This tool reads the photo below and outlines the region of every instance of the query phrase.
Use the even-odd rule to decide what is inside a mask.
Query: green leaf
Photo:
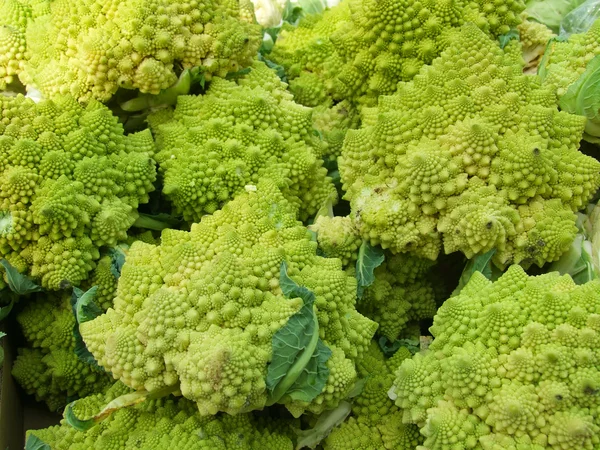
[[[531,0],[526,2],[527,7],[525,12],[529,18],[545,25],[555,33],[558,34],[561,22],[567,14],[585,1],[586,0]]]
[[[511,40],[519,40],[520,38],[518,30],[514,29],[510,29],[508,33],[505,34],[498,37],[500,48],[504,49],[508,44]]]
[[[9,304],[4,306],[0,307],[0,320],[2,320],[7,317],[10,313],[15,303],[15,297],[14,293],[10,292],[5,292],[6,296],[11,298]]]
[[[124,265],[126,256],[124,250],[120,245],[115,247],[111,247],[108,251],[108,255],[111,259],[111,267],[110,269],[113,276],[118,280],[120,276],[123,265]]]
[[[36,436],[30,433],[31,434],[28,434],[24,449],[25,450],[52,450],[51,447]]]
[[[562,110],[570,113],[585,116],[588,120],[586,121],[585,132],[594,137],[600,137],[600,54],[588,63],[584,72],[574,83],[570,85],[566,92],[559,101],[559,105]]]
[[[167,228],[176,228],[182,223],[182,219],[174,217],[169,214],[165,213],[161,213],[152,215],[149,214],[139,213],[137,218],[133,225],[134,227],[139,228],[157,231],[161,231]]]
[[[28,277],[20,272],[15,268],[5,259],[1,259],[0,264],[5,269],[8,287],[14,292],[19,295],[26,295],[28,294],[42,291],[42,288],[35,283]]]
[[[71,305],[75,319],[75,323],[73,327],[73,335],[75,339],[75,347],[74,352],[80,360],[92,366],[104,370],[97,362],[93,355],[88,349],[81,335],[79,328],[79,324],[89,321],[102,314],[101,308],[93,301],[98,288],[97,286],[93,286],[88,291],[84,292],[74,286],[71,298]]]
[[[302,430],[298,429],[294,430],[298,438],[296,443],[295,450],[299,450],[305,448],[315,449],[330,433],[332,429],[344,422],[344,421],[351,411],[351,404],[346,401],[341,401],[337,408],[326,411],[320,415],[312,428],[307,430]]]
[[[121,409],[139,404],[147,400],[162,398],[180,389],[178,384],[174,386],[170,386],[151,392],[145,390],[141,390],[126,394],[116,398],[110,402],[98,413],[91,418],[87,419],[80,419],[74,414],[73,407],[77,401],[68,404],[64,412],[64,417],[67,423],[76,430],[83,432],[88,430],[108,417],[114,412]]]
[[[329,374],[326,362],[331,355],[331,350],[319,339],[319,326],[314,307],[315,297],[314,293],[305,287],[299,285],[287,275],[287,265],[284,260],[281,265],[280,272],[280,286],[286,298],[301,298],[304,303],[300,310],[290,317],[286,325],[278,330],[272,338],[273,357],[268,367],[266,382],[269,395],[267,406],[278,402],[285,395],[289,395],[292,399],[310,402],[321,392],[324,387]]]
[[[478,271],[482,273],[486,278],[491,279],[492,277],[492,265],[491,260],[497,249],[493,249],[483,254],[478,255],[467,261],[460,278],[458,285],[451,295],[454,296],[458,295],[470,279],[474,272]]]
[[[224,79],[231,80],[236,80],[242,77],[251,72],[251,67],[246,67],[235,72],[231,72],[226,75]]]
[[[360,248],[356,265],[357,295],[358,299],[361,299],[365,289],[373,283],[375,279],[374,270],[383,263],[385,258],[383,249],[379,247],[373,247],[364,239]]]
[[[72,305],[74,304],[74,309],[76,321],[79,323],[84,323],[94,319],[103,313],[101,309],[94,301],[98,286],[94,286],[84,292],[78,288],[73,288],[72,301]]]
[[[384,354],[388,358],[394,355],[400,348],[404,347],[408,349],[412,354],[418,353],[420,349],[420,343],[418,339],[399,339],[392,342],[387,339],[388,338],[381,336],[378,341],[378,344],[381,350]]]

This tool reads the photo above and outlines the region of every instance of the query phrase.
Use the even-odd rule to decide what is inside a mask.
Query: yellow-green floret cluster
[[[265,180],[255,186],[250,186],[220,210],[192,225],[190,231],[163,230],[160,246],[137,242],[130,247],[119,281],[114,307],[95,319],[80,325],[80,330],[87,346],[99,363],[125,384],[135,389],[152,391],[168,386],[179,386],[183,395],[196,403],[201,415],[215,414],[220,411],[235,414],[263,408],[272,397],[267,390],[267,374],[273,353],[286,346],[273,337],[304,309],[302,297],[283,295],[280,274],[285,261],[289,277],[314,293],[314,320],[320,344],[331,354],[321,363],[326,365],[327,376],[321,389],[309,402],[292,386],[276,399],[298,417],[306,410],[316,413],[336,406],[350,391],[357,379],[355,364],[367,348],[378,325],[355,311],[356,280],[342,271],[341,260],[316,256],[316,244],[297,218],[297,208],[285,198],[272,182]],[[282,337],[297,342],[292,329]]]
[[[16,81],[17,77],[22,70],[26,59],[26,30],[28,25],[36,18],[49,12],[50,4],[49,0],[3,0],[0,4],[0,90],[6,89],[8,85]]]
[[[156,93],[173,85],[182,69],[199,67],[207,79],[236,71],[250,64],[256,53],[261,41],[260,27],[253,23],[253,15],[250,2],[210,0],[110,0],[57,0],[51,2],[45,13],[37,16],[27,26],[25,38],[27,46],[26,59],[20,78],[25,84],[33,86],[49,97],[59,94],[70,94],[80,101],[96,100],[108,101],[118,88],[135,89],[145,93]]]
[[[324,167],[321,155],[325,145],[313,130],[311,109],[294,103],[283,82],[263,63],[255,62],[250,71],[236,82],[223,79],[214,79],[205,95],[193,96],[180,96],[171,120],[162,112],[150,117],[157,140],[158,152],[156,156],[163,178],[163,191],[176,209],[188,221],[199,221],[204,214],[211,214],[249,185],[265,177],[277,178],[285,183],[284,196],[300,209],[300,220],[307,220],[329,199],[336,196],[335,188]]]
[[[557,111],[555,91],[541,86],[538,78],[522,74],[521,56],[503,50],[473,24],[465,24],[451,40],[449,47],[429,66],[424,67],[412,82],[400,83],[396,95],[380,97],[378,107],[363,109],[363,128],[348,132],[339,163],[341,177],[355,224],[362,237],[394,252],[413,252],[419,256],[435,259],[443,246],[446,253],[462,252],[469,258],[496,248],[494,261],[499,267],[514,263],[541,265],[557,259],[569,246],[576,233],[574,212],[586,204],[600,184],[600,162],[577,151],[585,123],[585,118]]]
[[[85,362],[78,357],[75,351],[76,345],[74,334],[75,318],[71,306],[69,294],[38,294],[36,298],[29,301],[25,307],[16,317],[28,346],[20,348],[12,369],[12,374],[15,379],[28,394],[34,394],[38,401],[44,401],[52,411],[66,406],[70,399],[82,397],[102,391],[112,383],[111,377],[101,368],[96,365]]]
[[[435,1],[391,0],[382,2],[377,0],[347,0],[320,15],[305,17],[296,27],[284,26],[269,57],[284,67],[291,81],[290,88],[300,103],[311,106],[326,103],[328,98],[337,101],[346,99],[355,104],[375,105],[379,95],[395,93],[397,82],[411,80],[425,64],[430,64],[449,43],[448,32],[470,21],[490,35],[497,36],[506,33],[520,22],[519,14],[525,8],[521,0],[497,1],[480,0],[474,1],[453,0]]]
[[[459,448],[479,448],[485,450],[595,449],[599,446],[600,414],[598,351],[600,340],[600,282],[596,280],[577,286],[569,276],[561,276],[556,272],[538,276],[528,276],[521,267],[514,265],[493,284],[477,271],[460,294],[447,300],[439,310],[430,329],[434,339],[426,354],[418,354],[402,363],[397,372],[391,396],[403,412],[403,422],[417,424],[425,437],[424,448],[435,450]]]
[[[387,395],[394,381],[394,374],[401,362],[410,357],[410,352],[405,348],[401,348],[390,358],[385,358],[376,343],[372,342],[367,353],[358,365],[359,376],[365,381],[362,391],[357,397],[353,399],[351,414],[341,425],[333,429],[331,433],[323,443],[323,450],[414,450],[423,440],[416,425],[402,423],[402,412]]]
[[[233,416],[200,416],[193,402],[184,398],[165,397],[155,400],[147,400],[138,405],[117,410],[111,416],[84,432],[77,431],[64,420],[60,424],[45,429],[28,431],[28,437],[40,439],[54,450],[116,450],[127,449],[150,450],[288,450],[294,449],[291,437],[292,432],[289,424],[270,417],[254,417],[248,414]],[[87,419],[100,411],[106,404],[132,391],[121,383],[116,383],[106,392],[89,396],[74,403],[72,410],[79,419]]]
[[[544,82],[555,86],[558,96],[561,97],[567,92],[568,87],[576,81],[585,71],[586,67],[594,57],[600,54],[600,20],[597,20],[586,32],[572,35],[566,40],[555,40],[549,43],[547,50],[545,53],[540,73],[544,78]]]
[[[363,314],[379,324],[378,334],[385,337],[391,342],[402,336],[404,332],[418,326],[419,322],[433,317],[437,309],[435,292],[432,283],[427,275],[433,265],[432,261],[409,254],[399,254],[395,255],[386,255],[385,261],[374,270],[375,279],[371,285],[366,288],[357,308]]]
[[[155,180],[154,143],[149,130],[125,136],[122,126],[108,108],[95,101],[83,108],[71,97],[58,97],[35,104],[32,100],[19,97],[0,97],[0,255],[21,271],[25,271],[37,280],[44,288],[55,290],[68,285],[78,285],[94,267],[101,247],[114,245],[127,237],[126,231],[136,221],[138,204],[147,202]]]

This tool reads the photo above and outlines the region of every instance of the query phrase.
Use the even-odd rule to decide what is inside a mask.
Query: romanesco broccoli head
[[[289,327],[307,316],[315,316],[307,322],[314,336],[314,361],[309,367],[324,375],[322,385],[309,396],[300,393],[296,385],[275,389],[279,394],[275,401],[282,403],[297,416],[306,410],[317,413],[334,406],[347,395],[357,379],[355,365],[366,349],[378,325],[355,311],[356,280],[342,271],[341,260],[316,257],[316,244],[297,218],[297,208],[267,178],[256,186],[250,186],[220,210],[193,225],[190,231],[163,230],[160,246],[137,242],[130,247],[119,281],[114,307],[95,319],[81,324],[80,329],[88,348],[100,364],[130,387],[152,391],[167,386],[179,385],[184,396],[196,402],[202,415],[223,411],[233,414],[261,408],[273,400],[273,380],[270,373],[279,369],[268,364],[295,334]],[[292,281],[314,293],[314,306],[310,309],[297,294],[284,297],[291,281],[280,279],[284,261]]]
[[[443,245],[447,253],[461,250],[468,258],[496,248],[494,260],[499,267],[514,263],[541,265],[557,259],[568,247],[576,232],[574,211],[584,206],[600,184],[600,162],[577,151],[585,122],[583,117],[557,111],[554,90],[541,86],[538,78],[522,74],[522,66],[511,53],[507,53],[473,24],[466,24],[457,33],[441,56],[420,71],[413,81],[399,84],[396,95],[381,97],[377,108],[363,109],[363,128],[348,132],[339,163],[341,177],[356,225],[363,237],[394,252],[413,252],[420,256],[435,259]]]
[[[111,246],[127,238],[127,229],[136,221],[138,204],[148,202],[156,176],[153,139],[149,130],[125,136],[122,126],[107,108],[98,102],[92,102],[84,109],[71,97],[60,97],[36,103],[19,95],[0,99],[2,118],[0,122],[0,257],[10,258],[17,254],[25,264],[24,270],[37,279],[46,289],[58,289],[66,281],[72,285],[77,285],[86,278],[99,256],[98,249],[103,246]]]
[[[149,117],[157,138],[158,152],[156,157],[164,179],[163,191],[186,220],[197,221],[205,214],[211,214],[236,195],[243,191],[246,185],[257,183],[261,178],[270,177],[285,186],[282,191],[288,200],[298,206],[302,221],[314,215],[321,205],[337,194],[321,158],[323,144],[313,132],[310,109],[294,103],[277,75],[261,62],[255,62],[250,71],[236,82],[222,79],[214,79],[204,96],[180,96],[172,118]]]
[[[247,13],[248,2],[209,0],[183,2],[178,0],[119,0],[108,3],[99,0],[51,1],[49,10],[31,20],[26,30],[25,39],[27,45],[26,62],[20,77],[24,84],[35,86],[45,96],[50,98],[58,94],[69,94],[81,101],[97,100],[108,101],[118,88],[137,89],[142,92],[155,94],[177,82],[176,72],[186,68],[199,67],[206,79],[236,71],[250,64],[261,42],[260,28]]]
[[[398,82],[412,79],[425,64],[430,64],[450,43],[449,31],[468,22],[473,23],[485,32],[493,36],[504,34],[520,22],[520,14],[525,5],[519,0],[511,0],[500,5],[485,1],[461,2],[456,1],[440,2],[417,2],[410,0],[395,0],[384,2],[373,0],[351,0],[343,2],[320,15],[309,16],[301,20],[297,27],[284,26],[269,57],[285,68],[291,81],[290,86],[291,90],[301,103],[313,106],[325,103],[328,95],[335,100],[349,100],[356,104],[373,105],[377,103],[377,96],[394,93]]]
[[[600,372],[596,361],[600,327],[600,282],[596,280],[577,286],[570,277],[553,272],[539,276],[528,276],[520,266],[514,265],[493,284],[477,271],[458,295],[447,300],[438,311],[430,331],[435,337],[426,354],[418,354],[402,363],[397,371],[391,396],[403,411],[403,422],[417,424],[425,437],[424,446],[432,450],[448,448],[444,445],[450,439],[463,448],[504,449],[591,449],[597,447],[599,426],[597,411],[600,405],[597,393],[600,386]]]
[[[70,398],[83,397],[102,390],[110,384],[111,377],[99,367],[80,360],[75,351],[76,343],[73,333],[75,321],[70,302],[70,294],[38,294],[36,298],[28,302],[24,308],[16,317],[28,346],[20,348],[12,369],[12,375],[28,394],[34,394],[38,401],[44,401],[52,411],[65,406]]]

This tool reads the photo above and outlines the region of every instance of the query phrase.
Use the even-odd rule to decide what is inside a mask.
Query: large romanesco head
[[[20,348],[12,369],[12,374],[15,379],[28,394],[34,394],[38,401],[44,401],[52,411],[65,406],[72,399],[86,396],[101,391],[111,384],[111,377],[102,368],[84,361],[75,353],[76,343],[74,335],[75,318],[71,306],[69,294],[38,294],[37,298],[31,300],[16,316],[16,320],[27,343],[27,347]]]
[[[321,158],[324,145],[314,133],[310,109],[295,103],[276,74],[261,62],[255,62],[249,73],[236,82],[222,79],[214,79],[205,95],[179,97],[172,119],[164,121],[164,111],[150,117],[157,140],[158,152],[156,156],[163,178],[163,192],[173,204],[176,211],[182,214],[187,221],[199,221],[204,214],[210,214],[244,190],[245,185],[257,183],[261,178],[270,177],[286,185],[282,191],[288,200],[299,207],[301,221],[311,217],[329,199],[336,196],[336,191]]]
[[[184,398],[165,397],[155,400],[148,400],[138,405],[117,410],[105,420],[95,425],[86,431],[78,431],[70,426],[67,420],[63,419],[60,424],[48,428],[28,431],[27,435],[29,439],[37,438],[54,450],[119,450],[126,449],[149,450],[293,450],[291,421],[284,421],[276,417],[258,418],[248,414],[233,416],[201,416],[192,402]],[[80,419],[85,419],[96,414],[108,403],[132,391],[121,383],[117,383],[105,392],[96,394],[77,401],[72,406],[73,413]]]
[[[363,127],[347,135],[340,160],[340,172],[356,225],[363,237],[394,252],[412,252],[435,260],[443,244],[446,253],[461,251],[468,257],[496,249],[494,260],[500,266],[515,263],[540,265],[558,258],[568,247],[576,232],[574,211],[586,204],[600,184],[600,162],[577,151],[585,122],[583,117],[557,111],[554,89],[540,86],[539,78],[522,74],[522,64],[472,24],[467,24],[451,39],[451,44],[431,65],[423,68],[412,82],[400,83],[396,95],[381,97],[377,108],[363,110]]]
[[[520,266],[513,266],[493,284],[477,271],[458,295],[447,300],[439,310],[430,329],[434,339],[427,354],[418,354],[402,363],[398,370],[391,395],[403,412],[403,422],[417,424],[425,437],[424,448],[434,450],[450,448],[443,444],[453,439],[456,448],[556,450],[561,449],[592,449],[598,447],[600,371],[598,365],[598,347],[600,340],[600,284],[598,280],[577,286],[569,276],[561,276],[556,272],[534,277],[526,274]]]
[[[107,2],[99,0],[59,0],[50,2],[48,10],[32,19],[27,27],[25,38],[27,44],[26,61],[20,77],[24,83],[36,87],[46,98],[59,94],[70,94],[81,101],[93,99],[108,101],[118,88],[136,89],[146,93],[156,93],[173,85],[177,80],[177,73],[186,68],[199,67],[207,79],[236,71],[250,64],[256,53],[261,41],[260,27],[253,23],[251,4],[247,2],[212,0],[190,1],[168,0],[118,0]]]
[[[148,193],[154,190],[156,171],[153,159],[154,143],[149,130],[125,136],[122,126],[108,108],[95,101],[83,108],[73,98],[60,96],[37,104],[31,100],[20,97],[0,97],[0,258],[8,259],[11,264],[34,277],[47,289],[59,289],[65,282],[75,286],[85,279],[99,257],[99,247],[113,245],[127,237],[126,231],[136,221],[138,204],[148,202]]]
[[[519,14],[525,7],[521,0],[510,0],[499,4],[485,0],[471,1],[453,0],[420,2],[411,0],[347,0],[320,15],[304,17],[297,27],[284,26],[269,57],[285,68],[291,80],[290,88],[300,103],[311,106],[326,103],[328,98],[335,100],[350,100],[355,104],[376,105],[378,96],[395,92],[398,81],[412,79],[424,64],[430,64],[449,43],[448,31],[470,21],[494,37],[506,33],[520,21]]]
[[[129,387],[151,391],[167,386],[179,386],[184,396],[196,402],[202,414],[215,414],[220,411],[235,414],[264,407],[276,401],[284,404],[296,417],[306,410],[317,413],[336,406],[347,394],[357,379],[355,364],[368,346],[378,325],[355,311],[356,280],[342,271],[341,260],[316,256],[316,244],[297,218],[297,208],[269,181],[263,181],[257,186],[250,186],[220,210],[193,225],[190,232],[164,230],[160,246],[136,242],[130,247],[119,281],[113,310],[79,326],[86,345],[100,364]],[[287,351],[289,346],[308,349],[289,373],[281,358],[272,361],[273,357]],[[290,280],[282,269],[287,263],[289,277],[303,288],[288,296]],[[297,293],[301,291],[314,296],[314,306]],[[302,343],[307,335],[310,343]]]

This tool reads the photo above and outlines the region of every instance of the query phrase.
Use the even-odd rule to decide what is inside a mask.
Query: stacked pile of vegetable
[[[563,40],[521,2],[350,0],[320,12],[315,4],[275,11],[286,23],[262,30],[248,1],[112,0],[0,0],[0,253],[0,324],[18,350],[14,360],[3,364],[26,393],[64,416],[59,425],[27,432],[27,449],[86,449],[405,450],[594,449],[600,446],[600,369],[600,280],[597,191],[600,186],[600,162],[595,158],[598,133],[596,83],[600,55],[600,22]]]

